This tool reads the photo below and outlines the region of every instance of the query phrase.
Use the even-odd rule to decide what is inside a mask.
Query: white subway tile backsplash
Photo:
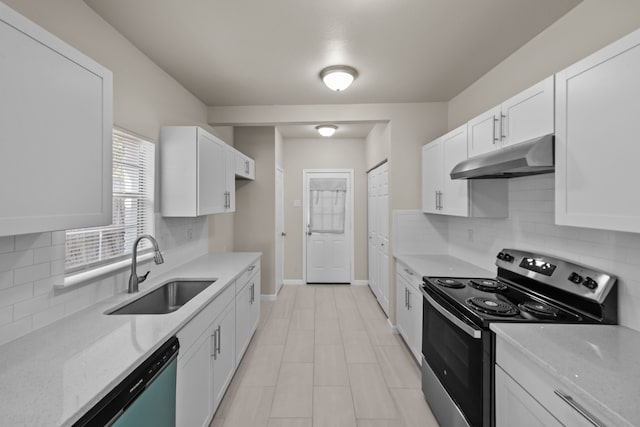
[[[14,284],[13,279],[13,272],[11,269],[10,271],[0,272],[0,290],[5,289],[12,286]]]
[[[15,303],[29,299],[33,297],[33,283],[28,283],[19,285],[8,288],[4,290],[0,291],[0,306],[6,306],[15,304]]]
[[[50,263],[43,263],[15,269],[14,272],[14,284],[19,284],[36,281],[50,276],[51,274]]]
[[[13,314],[13,306],[9,306],[5,307],[0,307],[0,326],[7,324],[12,322],[14,317]]]
[[[51,234],[49,231],[44,233],[40,233],[21,235],[15,236],[15,250],[18,251],[49,246],[51,245]]]
[[[14,308],[14,319],[17,320],[22,318],[28,316],[32,315],[38,312],[46,310],[49,306],[49,299],[48,295],[42,295],[17,303],[13,306]]]
[[[47,325],[59,319],[126,290],[128,271],[121,271],[101,278],[91,283],[62,291],[53,291],[54,284],[63,282],[64,274],[65,231],[56,232],[0,237],[0,344],[13,340],[31,331]],[[191,219],[172,218],[167,219],[155,214],[156,232],[161,249],[165,255],[165,263],[160,266],[147,263],[152,275],[160,274],[208,251],[208,222],[206,217]],[[193,239],[186,239],[186,229],[192,229]],[[442,229],[446,230],[446,221]]]
[[[21,267],[27,266],[33,264],[33,250],[28,250],[24,251],[20,251],[0,254],[0,271],[6,271],[15,269]]]
[[[13,252],[14,250],[14,237],[12,236],[4,236],[0,237],[0,254],[4,253]]]

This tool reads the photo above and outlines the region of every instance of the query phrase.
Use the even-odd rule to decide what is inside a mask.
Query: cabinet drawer
[[[414,271],[404,264],[400,262],[396,262],[396,271],[402,278],[406,280],[406,282],[419,291],[422,284],[422,277],[418,273]]]
[[[253,263],[242,272],[240,276],[236,280],[236,295],[245,287],[252,277],[260,271],[260,260]]]
[[[183,327],[177,334],[180,344],[180,348],[179,358],[187,354],[190,348],[206,330],[209,326],[223,311],[228,304],[234,301],[234,293],[235,287],[232,283]]]
[[[559,396],[557,392],[571,396],[574,402],[599,421],[603,425],[615,425],[620,424],[604,414],[590,402],[583,401],[557,379],[532,361],[523,356],[523,354],[498,336],[496,342],[496,364],[502,369],[548,411],[565,426],[591,426],[595,424],[588,422],[586,417],[582,415]]]

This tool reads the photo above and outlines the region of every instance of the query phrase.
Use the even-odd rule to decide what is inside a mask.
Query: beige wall
[[[238,251],[262,251],[261,270],[261,294],[271,295],[275,293],[275,128],[270,126],[260,127],[236,127],[234,133],[234,142],[237,149],[255,160],[255,181],[236,181],[236,211],[234,221],[234,248]]]
[[[377,123],[366,137],[366,167],[368,171],[383,161],[388,160],[390,151],[390,127],[389,123]]]
[[[303,200],[303,169],[354,169],[354,276],[356,280],[367,280],[367,182],[365,157],[366,141],[362,139],[321,139],[317,138],[303,139],[285,138],[283,148],[284,168],[285,172],[284,179],[285,230],[286,234],[284,276],[285,280],[303,280],[303,208],[294,206],[294,200]]]
[[[497,66],[449,102],[448,109],[448,128],[453,129],[522,90],[542,80],[636,29],[640,28],[640,0],[585,0],[584,1]]]

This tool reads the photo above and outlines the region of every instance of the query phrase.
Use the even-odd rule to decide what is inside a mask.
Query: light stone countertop
[[[517,349],[525,357],[531,360],[560,381],[575,398],[586,406],[596,409],[611,419],[620,421],[614,425],[640,426],[640,332],[619,325],[579,325],[492,323],[490,329]]]
[[[252,252],[207,254],[141,284],[141,292],[133,295],[122,293],[0,347],[0,426],[68,426],[76,421],[220,293],[234,282],[235,278],[260,257],[262,253]],[[170,314],[158,315],[104,315],[105,311],[145,294],[171,278],[192,279],[218,279],[214,283],[178,310]]]
[[[496,276],[496,270],[492,271],[484,269],[475,265],[452,256],[446,255],[433,255],[395,254],[395,258],[408,266],[408,267],[422,276],[464,277],[488,278],[492,278]]]

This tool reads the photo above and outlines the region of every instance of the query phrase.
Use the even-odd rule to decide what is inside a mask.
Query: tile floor
[[[399,336],[392,334],[385,316],[368,287],[341,285],[306,285],[302,286],[284,286],[275,302],[263,302],[260,325],[212,422],[211,427],[411,427],[437,427],[438,425],[422,395],[419,368]]]

